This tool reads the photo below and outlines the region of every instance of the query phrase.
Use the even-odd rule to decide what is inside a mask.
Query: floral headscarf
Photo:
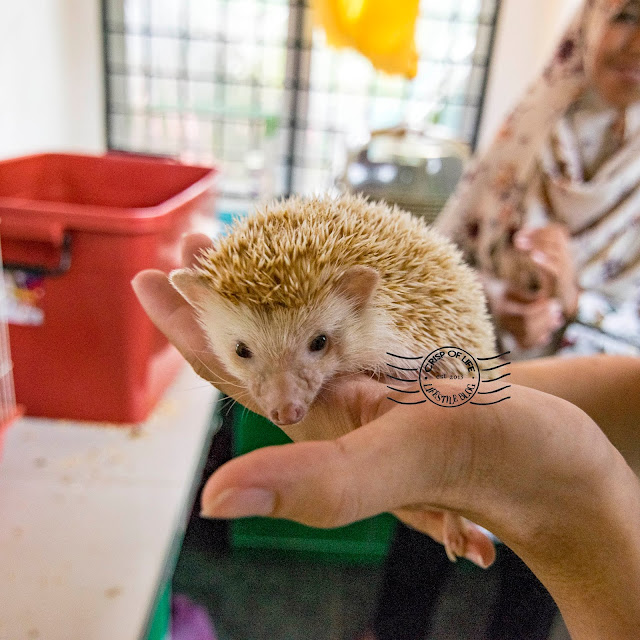
[[[541,77],[532,85],[521,102],[506,120],[489,150],[470,164],[457,190],[436,222],[436,226],[462,248],[470,262],[483,272],[496,275],[501,251],[520,227],[536,225],[529,197],[532,187],[542,190],[546,209],[552,214],[552,219],[568,225],[580,285],[585,289],[597,290],[615,300],[637,295],[640,288],[640,117],[631,136],[615,148],[591,179],[587,181],[580,167],[582,156],[578,136],[567,134],[566,115],[590,90],[590,79],[597,49],[605,29],[611,19],[627,5],[628,0],[586,0],[570,25]],[[627,108],[640,115],[640,105]]]

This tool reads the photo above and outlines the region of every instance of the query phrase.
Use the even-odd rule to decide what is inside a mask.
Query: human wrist
[[[528,563],[554,598],[560,609],[573,640],[610,638],[635,640],[640,623],[640,603],[637,596],[640,579],[640,490],[637,479],[619,455],[601,473],[592,475],[594,481],[590,484],[591,498],[582,505],[589,507],[579,514],[574,527],[568,526],[559,532],[558,557],[549,562],[548,557],[537,567],[535,560]]]
[[[610,509],[609,498],[612,492],[611,475],[624,476],[629,471],[623,459],[592,419],[580,409],[567,401],[533,389],[512,385],[510,401],[483,408],[467,406],[444,409],[440,424],[430,429],[430,437],[446,437],[446,445],[437,447],[445,452],[447,476],[441,487],[444,493],[442,506],[454,509],[492,531],[508,544],[516,546],[541,563],[552,564],[559,545],[550,543],[559,535],[568,542],[569,549],[563,549],[561,555],[571,553],[572,531],[580,531],[586,514],[592,512],[594,522],[601,520],[604,510]]]
[[[640,576],[640,489],[637,478],[614,447],[606,439],[593,422],[592,430],[586,421],[587,431],[574,435],[577,446],[566,451],[567,465],[554,471],[550,467],[539,494],[540,502],[534,499],[522,514],[514,513],[515,526],[510,524],[505,531],[498,527],[493,531],[520,556],[546,587],[558,605],[574,639],[636,638],[640,619],[640,603],[636,597]]]

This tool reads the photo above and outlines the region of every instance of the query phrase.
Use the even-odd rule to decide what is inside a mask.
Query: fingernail
[[[515,239],[514,239],[516,247],[520,248],[525,250],[531,248],[531,242],[530,238],[525,235],[516,235]]]
[[[543,252],[539,251],[533,251],[531,254],[531,259],[535,262],[541,264],[546,264],[546,256]]]
[[[269,516],[274,512],[276,498],[275,493],[271,490],[259,488],[250,488],[244,489],[232,488],[223,491],[214,500],[203,506],[200,516],[208,518],[236,518],[252,516]]]
[[[468,552],[464,557],[481,568],[486,570],[490,565],[486,563],[480,554],[476,552]]]

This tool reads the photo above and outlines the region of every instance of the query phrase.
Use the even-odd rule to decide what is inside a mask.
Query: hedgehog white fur
[[[460,251],[451,243],[413,215],[382,203],[372,203],[359,196],[292,198],[269,203],[244,220],[237,222],[228,236],[219,240],[216,247],[200,255],[198,268],[173,271],[170,281],[198,311],[199,320],[210,337],[211,346],[229,372],[245,385],[254,400],[273,421],[282,425],[297,423],[304,416],[322,386],[338,373],[366,371],[397,376],[401,361],[391,359],[388,353],[406,357],[425,356],[435,349],[450,345],[464,349],[476,357],[495,356],[495,339],[481,285],[474,271],[464,264]],[[467,373],[463,366],[452,372]]]

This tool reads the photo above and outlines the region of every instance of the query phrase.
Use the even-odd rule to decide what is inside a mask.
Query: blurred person
[[[581,351],[640,353],[640,74],[640,0],[586,0],[545,70],[503,125],[490,149],[470,164],[456,192],[435,224],[461,247],[468,262],[481,271],[500,335],[511,334],[527,358],[542,349],[551,354],[560,348],[575,347]],[[573,323],[586,329],[574,331]]]
[[[566,355],[601,353],[640,355],[640,0],[585,0],[544,71],[506,121],[489,150],[471,162],[456,191],[435,225],[454,240],[481,274],[503,351],[510,348],[512,360],[553,354]],[[399,524],[387,561],[373,631],[366,637],[399,640],[424,638],[432,620],[439,591],[453,570],[440,545]],[[488,635],[491,640],[546,640],[556,612],[555,604],[538,580],[506,545],[498,545],[495,567],[500,576],[499,591]]]

